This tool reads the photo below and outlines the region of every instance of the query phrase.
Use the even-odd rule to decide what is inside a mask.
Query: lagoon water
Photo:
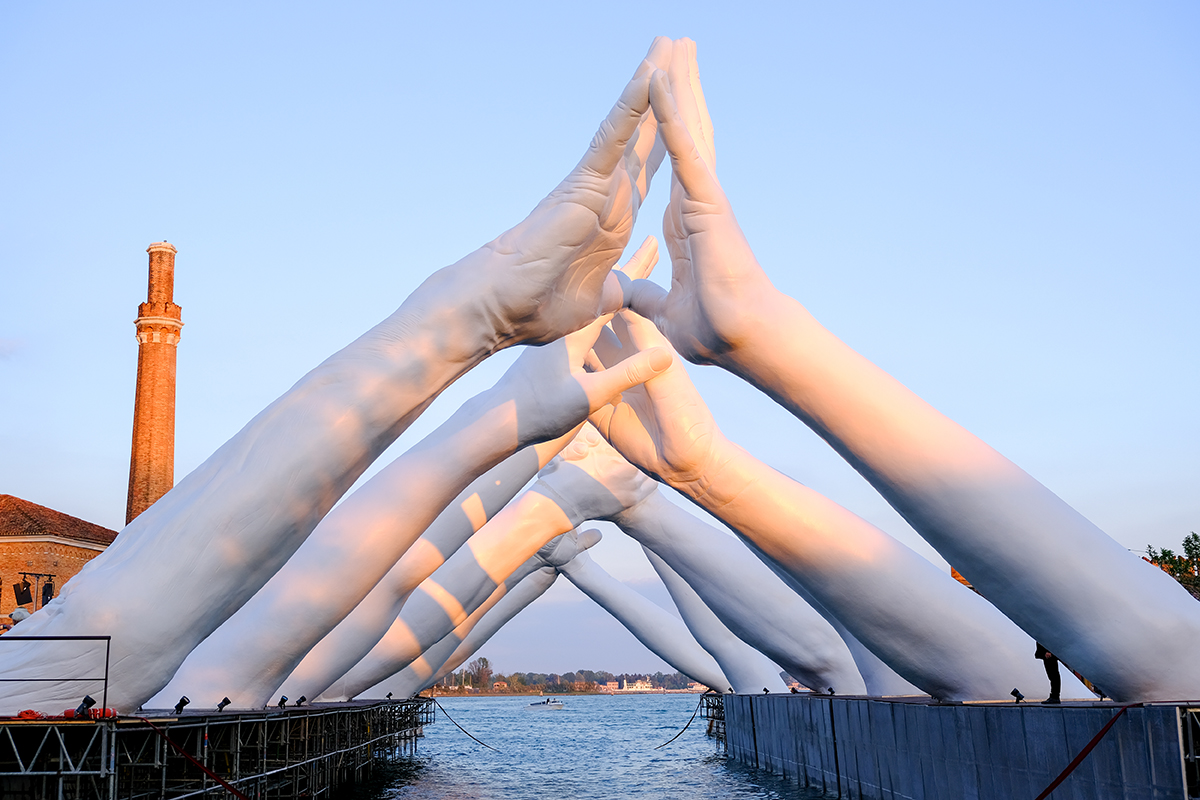
[[[359,787],[346,797],[356,800],[493,800],[581,800],[637,797],[688,800],[761,800],[823,797],[777,777],[745,767],[726,758],[719,742],[706,736],[706,721],[697,716],[685,733],[665,748],[654,750],[686,725],[699,701],[698,694],[565,696],[563,710],[537,710],[526,707],[537,697],[437,698],[451,717],[480,740],[500,751],[494,752],[473,742],[438,710],[436,724],[428,726],[414,753],[376,772],[371,785]]]

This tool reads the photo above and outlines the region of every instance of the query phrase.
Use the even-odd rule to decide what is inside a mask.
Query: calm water
[[[796,798],[822,798],[786,781],[727,760],[720,745],[705,735],[706,722],[698,716],[685,733],[661,751],[652,749],[675,735],[686,724],[700,699],[698,695],[565,696],[563,711],[527,709],[528,703],[539,698],[511,697],[481,698],[437,698],[462,727],[501,752],[491,751],[470,740],[438,710],[436,723],[426,728],[415,753],[376,773],[374,784],[347,795],[357,800],[394,798],[440,800],[548,800],[635,797],[701,800]]]

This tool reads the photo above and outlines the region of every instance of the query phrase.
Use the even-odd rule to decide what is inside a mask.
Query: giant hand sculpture
[[[280,687],[280,692],[289,696],[315,696],[365,657],[395,622],[408,595],[525,486],[528,482],[574,435],[574,430],[565,436],[521,451],[478,478],[449,505],[359,604],[305,656]]]
[[[943,415],[824,329],[800,304],[776,290],[755,259],[713,170],[711,126],[700,88],[691,42],[676,42],[669,77],[659,72],[652,78],[651,101],[673,164],[672,198],[663,223],[673,268],[672,289],[666,294],[648,281],[634,285],[632,307],[654,321],[688,360],[717,364],[751,382],[790,410],[828,442],[886,498],[918,532],[1009,617],[1116,698],[1127,700],[1169,699],[1200,694],[1200,672],[1190,667],[1200,659],[1200,608],[1174,581],[1118,544],[1021,469]]]
[[[581,553],[559,567],[559,571],[578,588],[607,611],[649,649],[681,673],[720,692],[732,687],[717,662],[697,641],[684,623],[605,571],[591,560],[587,553]],[[762,687],[754,687],[756,693]]]
[[[687,627],[701,647],[713,656],[735,693],[756,694],[762,691],[775,692],[787,691],[778,667],[767,657],[740,639],[722,623],[693,588],[652,551],[643,547],[644,552],[666,587]]]
[[[383,698],[390,692],[397,697],[408,697],[429,687],[461,666],[501,628],[548,590],[559,576],[557,569],[545,565],[528,575],[502,597],[476,621],[470,620],[473,624],[464,639],[452,632],[428,650],[417,660],[394,675],[359,694],[359,698]],[[435,669],[432,675],[428,676],[428,669]]]
[[[541,472],[533,490],[552,497],[572,522],[579,524],[588,519],[611,520],[638,541],[658,554],[694,589],[722,623],[739,638],[768,656],[805,684],[823,691],[832,687],[840,694],[863,694],[866,688],[847,647],[827,621],[779,580],[759,559],[737,540],[710,527],[663,498],[657,484],[624,459],[589,425],[585,425],[573,442]],[[695,627],[691,628],[703,645],[716,656],[737,690],[739,681]],[[745,683],[755,692],[761,691],[760,679],[747,676]]]
[[[902,677],[938,699],[1003,699],[1014,686],[1034,686],[1044,681],[1029,654],[1030,639],[986,601],[883,532],[838,505],[759,462],[723,436],[678,361],[656,379],[623,394],[621,401],[592,416],[601,433],[629,460],[717,516],[799,580],[823,606]],[[621,338],[620,347],[610,339],[596,346],[600,359],[614,359],[637,347],[663,346],[664,339],[651,323],[631,312],[624,312],[614,326]]]
[[[652,147],[654,122],[646,115],[649,74],[670,43],[659,39],[626,88],[576,168],[523,222],[462,260],[433,274],[387,319],[313,370],[124,530],[112,547],[85,567],[47,607],[22,624],[27,635],[112,634],[113,675],[107,700],[120,710],[130,711],[164,686],[188,653],[249,599],[294,552],[334,503],[443,388],[493,351],[520,342],[550,342],[589,323],[601,309],[619,307],[620,286],[608,272],[627,241],[648,177],[643,165]],[[2,668],[8,678],[38,678],[51,661],[62,674],[95,674],[96,661],[70,643],[42,642],[4,648]],[[33,706],[56,712],[85,692],[99,692],[98,684],[6,683],[0,696],[0,714]]]
[[[470,547],[477,537],[496,536],[515,520],[511,504],[416,589],[387,633],[361,661],[328,687],[298,683],[288,685],[311,691],[325,700],[344,700],[349,699],[415,662],[441,642],[438,652],[441,657],[448,657],[454,649],[443,642],[448,637],[462,640],[482,616],[527,575],[544,566],[555,566],[569,560],[598,541],[598,537],[577,537],[573,531],[538,538],[545,543],[527,559],[501,576],[481,568],[470,555]],[[429,678],[439,665],[428,662],[417,665],[417,673]],[[522,548],[522,532],[514,532],[511,537],[514,547]]]
[[[444,508],[476,476],[528,444],[558,438],[580,425],[588,410],[654,369],[647,358],[610,373],[584,373],[582,360],[605,323],[602,319],[551,344],[526,350],[493,388],[468,401],[442,425],[365,484],[319,524],[314,535],[249,603],[207,640],[172,681],[181,692],[204,704],[228,695],[237,707],[261,707],[314,644],[351,611]]]

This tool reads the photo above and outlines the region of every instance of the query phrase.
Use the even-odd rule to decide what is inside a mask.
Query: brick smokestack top
[[[149,256],[148,300],[140,305],[135,323],[139,350],[126,523],[131,521],[173,487],[176,368],[176,351],[182,327],[180,307],[173,302],[175,247],[165,241],[151,244],[147,249]]]

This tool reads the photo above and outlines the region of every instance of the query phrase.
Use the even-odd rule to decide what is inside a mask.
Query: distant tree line
[[[1186,588],[1195,597],[1200,600],[1200,536],[1195,532],[1191,532],[1182,542],[1182,554],[1177,554],[1169,548],[1156,549],[1148,544],[1146,549],[1147,559],[1172,577]]]
[[[461,670],[446,676],[438,683],[442,690],[469,689],[476,691],[492,691],[494,683],[501,682],[507,684],[507,692],[534,692],[538,691],[558,693],[581,692],[593,692],[613,681],[619,686],[639,680],[649,680],[655,688],[685,689],[692,680],[678,672],[667,674],[662,672],[633,674],[629,673],[614,674],[607,671],[578,670],[561,674],[550,673],[514,672],[507,675],[495,672],[487,657],[479,657],[469,663]]]

